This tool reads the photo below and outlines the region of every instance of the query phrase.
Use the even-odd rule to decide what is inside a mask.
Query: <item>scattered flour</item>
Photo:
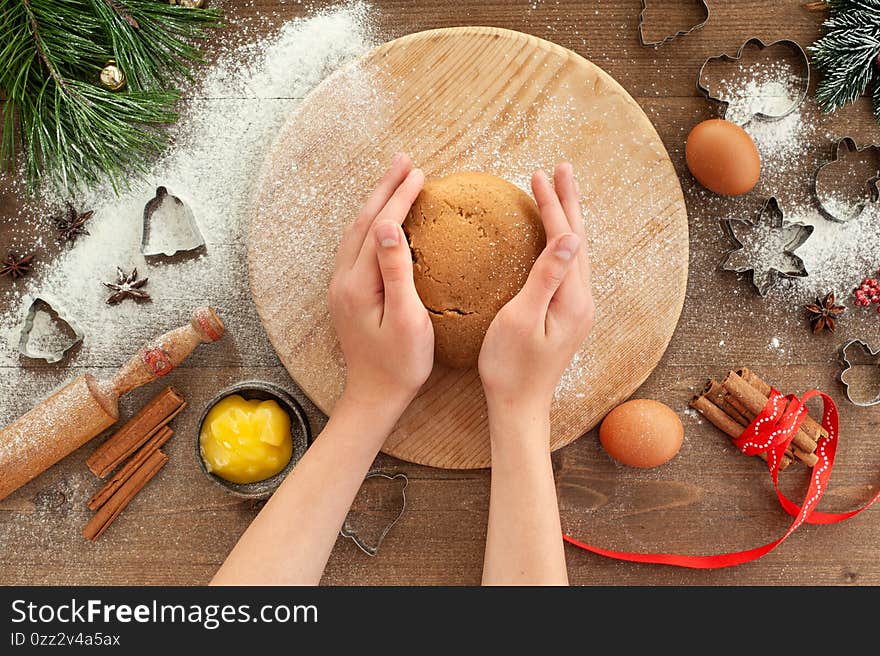
[[[353,3],[284,24],[276,35],[234,50],[205,72],[203,80],[184,105],[180,122],[175,127],[172,148],[153,166],[151,172],[118,198],[104,185],[75,200],[78,208],[96,210],[87,226],[90,233],[66,248],[50,265],[42,261],[34,274],[7,288],[0,320],[0,365],[9,367],[9,377],[28,376],[28,370],[19,368],[16,348],[26,294],[46,293],[63,300],[65,308],[87,334],[77,358],[103,366],[115,365],[132,354],[116,352],[113,347],[128,330],[143,335],[143,323],[169,326],[184,322],[192,307],[181,307],[180,299],[198,299],[226,306],[219,308],[228,328],[228,337],[246,352],[253,336],[255,319],[248,302],[245,232],[256,174],[278,129],[305,96],[328,73],[374,46],[367,4]],[[144,206],[161,184],[189,206],[208,245],[204,255],[148,264],[139,253]],[[117,265],[127,270],[137,267],[150,281],[145,289],[154,299],[148,306],[126,301],[117,306],[106,305],[107,291],[100,282],[114,279]],[[55,207],[60,200],[43,198],[43,207]],[[101,329],[112,324],[113,332]]]
[[[813,226],[813,233],[795,253],[803,262],[809,275],[804,278],[790,278],[772,287],[768,295],[798,306],[818,292],[836,291],[840,300],[844,300],[863,277],[876,269],[880,258],[880,209],[877,204],[869,204],[858,218],[845,223],[830,221],[820,211],[812,198],[806,197],[797,204],[782,205],[786,222]],[[754,140],[761,155],[764,174],[771,172],[775,181],[804,175],[805,161],[810,145],[817,141],[816,125],[805,117],[804,105],[779,120],[769,120],[754,116],[755,112],[778,115],[790,110],[798,98],[800,86],[788,67],[780,64],[761,64],[752,66],[744,78],[723,81],[724,97],[731,99],[726,118],[742,125]],[[778,250],[768,243],[765,254],[766,258],[778,258]],[[750,219],[755,217],[731,214],[719,218]]]

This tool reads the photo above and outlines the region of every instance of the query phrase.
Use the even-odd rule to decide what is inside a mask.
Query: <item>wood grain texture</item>
[[[636,33],[639,0],[492,0],[486,1],[382,0],[374,4],[375,30],[385,40],[422,30],[460,25],[491,25],[530,33],[571,49],[608,71],[642,106],[665,143],[682,184],[690,217],[690,273],[684,310],[665,357],[634,396],[659,399],[682,413],[687,436],[680,455],[660,471],[644,472],[617,467],[602,451],[594,432],[553,454],[563,526],[578,538],[622,550],[650,549],[700,554],[757,546],[779,536],[789,523],[776,500],[763,463],[740,455],[717,430],[685,412],[688,400],[709,375],[722,375],[729,366],[748,365],[786,393],[821,387],[840,403],[842,437],[832,483],[821,509],[842,511],[865,501],[880,482],[880,408],[860,409],[847,405],[837,378],[836,348],[844,340],[859,336],[880,345],[880,324],[875,313],[847,312],[836,336],[812,337],[797,303],[755,297],[747,281],[717,269],[727,244],[717,220],[736,211],[750,217],[769,193],[778,194],[783,207],[809,200],[812,170],[829,156],[832,139],[850,134],[861,143],[880,142],[880,133],[866,99],[826,117],[809,101],[801,111],[812,129],[804,135],[804,153],[784,171],[767,171],[757,190],[740,199],[719,199],[703,192],[688,175],[683,156],[684,137],[697,121],[714,116],[714,107],[694,91],[697,71],[705,57],[735,50],[751,35],[770,41],[791,37],[806,46],[819,35],[823,14],[804,11],[801,0],[711,0],[712,18],[702,30],[656,50],[639,47]],[[261,505],[229,496],[200,475],[193,448],[200,411],[222,386],[250,378],[273,381],[289,389],[306,408],[316,435],[327,418],[297,390],[271,348],[244,287],[220,286],[210,299],[179,299],[180,308],[152,308],[150,329],[131,327],[127,350],[133,353],[143,339],[179,324],[194,304],[218,306],[231,335],[193,356],[166,381],[182,391],[191,405],[174,421],[175,435],[166,446],[171,461],[95,546],[85,542],[79,533],[88,518],[87,501],[101,484],[85,468],[84,460],[98,442],[87,445],[0,503],[0,584],[202,584],[210,579]],[[338,540],[322,580],[328,584],[479,584],[488,510],[489,470],[444,470],[407,463],[382,454],[374,466],[408,474],[407,510],[372,560],[347,539]],[[749,565],[711,572],[621,563],[569,548],[566,552],[571,583],[609,585],[880,585],[880,511],[876,508],[836,526],[804,526],[774,552]],[[0,375],[0,424],[5,425],[74,376],[89,372],[104,378],[128,356],[105,349],[63,366],[26,362],[0,344],[0,372],[26,366],[27,382],[16,387]],[[301,4],[258,0],[225,3],[231,26],[208,43],[215,51],[246,29],[235,21],[261,16],[247,28],[247,40],[273,34],[282,23],[307,12]],[[22,231],[14,219],[24,203],[7,177],[0,181],[0,252]],[[804,490],[805,474],[794,465],[782,476],[784,490],[794,499]],[[122,399],[121,416],[127,419],[156,391],[145,387]],[[0,308],[15,302],[15,285],[0,278]],[[215,254],[222,258],[244,258],[245,246],[232,243]],[[772,337],[779,338],[782,349],[768,349]],[[43,242],[53,242],[48,228]]]
[[[688,235],[686,209],[678,179],[658,135],[640,107],[609,75],[575,53],[530,35],[496,28],[464,27],[420,32],[382,45],[360,61],[327,79],[310,95],[282,131],[265,165],[248,240],[253,299],[272,343],[294,380],[317,406],[329,414],[343,389],[345,374],[325,301],[336,243],[397,150],[408,152],[429,177],[465,170],[487,171],[525,186],[535,166],[551,171],[556,161],[570,160],[583,190],[597,312],[597,325],[575,356],[571,372],[564,376],[551,411],[551,446],[556,450],[582,435],[643,382],[662,356],[680,314],[687,279]],[[446,468],[478,468],[490,465],[490,451],[485,400],[477,371],[438,367],[382,447],[384,452],[412,462]],[[364,84],[373,112],[348,99]],[[349,179],[356,192],[340,203],[338,180]],[[302,258],[302,241],[325,251]],[[655,293],[643,294],[641,280],[650,279]]]

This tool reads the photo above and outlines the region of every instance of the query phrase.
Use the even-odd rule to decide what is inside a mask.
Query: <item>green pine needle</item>
[[[880,91],[880,72],[877,68],[877,60],[880,55],[880,0],[830,0],[831,15],[825,22],[826,34],[810,47],[814,63],[823,76],[816,90],[816,99],[823,111],[829,112],[855,101],[870,89],[874,101],[875,113],[880,121]]]
[[[160,0],[3,0],[0,4],[0,83],[5,98],[0,145],[0,158],[7,167],[14,166],[17,156],[22,157],[30,191],[46,181],[70,192],[108,177],[115,190],[125,186],[128,173],[144,172],[151,158],[160,153],[166,142],[166,126],[177,119],[174,107],[180,95],[175,81],[191,76],[191,67],[203,58],[191,41],[205,37],[205,29],[219,24],[220,12],[168,5]],[[127,78],[125,90],[112,92],[99,85],[99,73],[112,58]]]

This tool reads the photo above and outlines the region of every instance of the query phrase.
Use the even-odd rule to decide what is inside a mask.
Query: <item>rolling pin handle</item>
[[[190,322],[183,327],[170,331],[144,347],[118,371],[109,384],[110,389],[116,398],[135,388],[150,382],[169,373],[186,359],[199,343],[209,343],[219,340],[225,332],[223,322],[211,307],[200,307],[193,312]]]
[[[190,323],[202,342],[207,343],[218,341],[224,335],[225,329],[223,322],[214,310],[206,305],[195,309]]]

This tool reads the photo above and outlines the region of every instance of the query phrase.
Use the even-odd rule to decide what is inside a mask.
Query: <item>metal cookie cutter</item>
[[[765,44],[761,39],[754,37],[749,39],[739,48],[734,56],[723,54],[706,59],[700,68],[697,80],[697,90],[708,99],[721,104],[721,117],[725,118],[731,103],[731,99],[722,97],[721,94],[714,94],[704,82],[704,74],[707,68],[718,62],[731,63],[740,62],[748,48],[755,47],[760,51],[775,48],[785,48],[794,52],[802,68],[803,73],[795,78],[799,81],[798,92],[793,103],[783,111],[778,112],[749,110],[746,114],[748,118],[744,121],[746,123],[753,118],[769,121],[779,120],[795,111],[807,97],[810,83],[810,69],[808,55],[797,42],[785,39]]]
[[[28,297],[29,303],[25,318],[20,330],[18,349],[20,353],[26,357],[34,359],[42,359],[51,364],[62,360],[67,352],[72,348],[83,341],[84,333],[73,320],[64,314],[61,305],[52,297],[45,295],[37,295],[32,297]],[[50,343],[32,343],[32,338],[36,339],[35,330],[35,324],[40,313],[45,314],[50,322],[62,330],[66,327],[66,332],[72,333],[72,337],[60,334],[60,331],[55,331],[54,340]],[[37,324],[36,331],[45,328]]]
[[[858,339],[853,339],[842,345],[839,352],[839,357],[843,368],[839,376],[840,380],[844,386],[847,399],[854,405],[861,407],[868,407],[880,404],[880,348],[874,350],[865,341]],[[847,380],[847,374],[851,372],[855,366],[862,366],[863,364],[873,368],[874,374],[873,380],[869,383],[852,381]],[[860,348],[865,359],[872,361],[865,363],[854,362],[854,357],[851,353],[856,347]],[[871,387],[864,398],[859,392]]]
[[[658,41],[646,41],[644,34],[644,29],[646,13],[649,13],[649,0],[641,0],[641,8],[638,20],[638,29],[639,41],[642,46],[658,48],[662,45],[682,36],[685,36],[703,27],[708,21],[710,17],[710,9],[706,0],[698,0],[702,6],[704,17],[702,21],[693,26],[666,36]]]
[[[847,222],[858,218],[869,203],[880,202],[880,145],[870,144],[860,148],[852,137],[844,137],[833,144],[831,160],[818,167],[813,180],[813,192],[820,210],[825,217],[835,222]],[[826,191],[840,189],[832,182],[834,170],[845,160],[859,155],[872,157],[874,161],[866,166],[871,167],[873,175],[865,177],[860,198],[850,205],[845,205],[831,201],[835,197]],[[846,208],[852,208],[852,212],[845,214]]]
[[[755,222],[745,219],[724,219],[723,225],[730,239],[736,244],[736,248],[726,253],[720,268],[739,273],[752,272],[752,282],[761,297],[765,296],[780,277],[806,277],[808,273],[802,260],[794,253],[812,234],[815,227],[798,223],[787,223],[775,197],[770,197],[765,201]],[[757,254],[756,250],[764,251]]]
[[[372,543],[369,542],[358,534],[357,529],[351,525],[347,515],[340,532],[342,537],[351,539],[366,554],[370,556],[376,556],[382,543],[389,532],[404,514],[406,503],[406,491],[408,484],[408,479],[406,475],[400,472],[389,474],[379,471],[372,471],[367,473],[365,481],[371,478],[382,478],[391,481],[399,479],[403,480],[403,486],[400,491],[400,509],[391,522],[384,527]]]
[[[145,257],[163,256],[169,257],[179,252],[192,252],[205,246],[205,241],[200,231],[190,208],[181,200],[168,192],[165,186],[161,186],[156,189],[156,196],[147,203],[144,209],[141,251]]]

